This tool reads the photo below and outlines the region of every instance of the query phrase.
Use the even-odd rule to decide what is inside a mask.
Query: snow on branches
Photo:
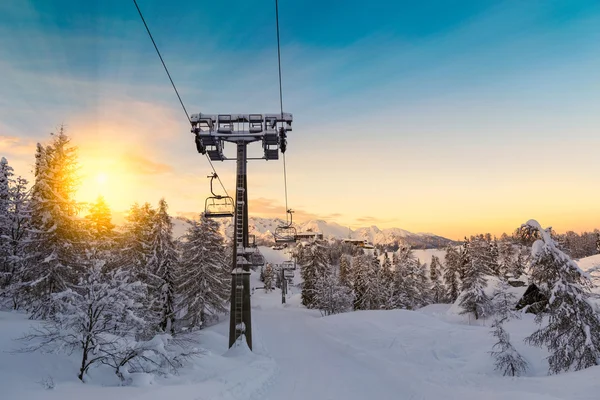
[[[550,234],[551,228],[543,229],[537,221],[531,220],[521,227],[522,234],[536,239],[532,246],[529,266],[531,279],[549,299],[544,311],[536,315],[536,322],[541,325],[547,318],[547,325],[543,326],[526,339],[527,343],[537,346],[546,346],[550,352],[548,359],[550,372],[554,374],[572,369],[579,370],[600,364],[600,316],[594,306],[589,302],[591,283],[589,278],[570,257],[560,250]]]

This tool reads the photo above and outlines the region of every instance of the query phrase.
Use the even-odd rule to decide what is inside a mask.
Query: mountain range
[[[398,228],[381,229],[376,226],[364,227],[354,229],[332,222],[321,220],[312,220],[302,223],[294,223],[297,232],[321,232],[325,239],[341,239],[348,238],[365,240],[375,245],[393,246],[400,244],[408,245],[414,248],[437,248],[444,247],[455,242],[449,239],[430,233],[414,233]],[[278,226],[285,224],[283,220],[276,218],[249,217],[249,234],[255,235],[257,245],[274,245],[273,233]],[[221,223],[221,230],[224,235],[231,237],[233,233],[233,224],[231,219],[223,219]],[[184,221],[175,219],[175,236],[182,236],[186,229]]]

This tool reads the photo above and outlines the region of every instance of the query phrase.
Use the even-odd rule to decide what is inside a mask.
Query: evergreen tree
[[[447,289],[447,298],[452,304],[456,301],[459,295],[461,282],[459,276],[459,270],[461,266],[459,252],[452,246],[446,247],[445,264],[445,269],[443,277],[445,285]]]
[[[29,254],[22,276],[22,294],[26,307],[32,314],[32,318],[45,318],[53,314],[55,310],[53,294],[63,292],[76,282],[76,278],[83,268],[84,262],[82,258],[85,246],[82,225],[76,218],[80,205],[73,198],[79,183],[77,161],[77,149],[70,146],[70,140],[61,127],[58,134],[54,135],[52,143],[48,146],[37,145],[35,171],[35,182],[32,189],[31,208],[31,238],[25,251]]]
[[[30,211],[30,192],[28,188],[28,181],[23,178],[19,177],[13,181],[9,187],[8,212],[4,215],[2,223],[2,234],[0,234],[0,245],[4,269],[0,271],[0,297],[8,298],[12,299],[12,308],[17,309],[20,305],[19,295],[22,291],[21,286],[21,281],[23,277],[23,270],[27,257],[25,251],[29,239],[28,234],[30,227],[31,212]]]
[[[219,231],[219,223],[202,214],[200,221],[188,220],[189,227],[182,240],[181,247],[181,258],[177,274],[176,284],[179,295],[178,309],[182,310],[180,315],[186,328],[191,329],[200,328],[205,322],[208,316],[226,312],[230,293],[231,277],[231,268],[229,264],[223,238]]]
[[[150,257],[151,242],[153,237],[152,234],[156,212],[148,202],[140,206],[136,202],[130,209],[126,218],[126,223],[124,227],[124,233],[119,239],[121,249],[118,264],[124,268],[128,268],[135,272],[140,280],[147,283],[150,279],[147,264]]]
[[[499,242],[498,247],[498,260],[499,270],[500,276],[505,277],[509,274],[513,275],[516,258],[515,249],[513,245],[510,241],[504,239]]]
[[[113,237],[115,225],[111,221],[111,211],[103,196],[99,196],[89,209],[89,213],[85,218],[88,223],[88,227],[95,243],[102,245],[104,242],[109,241]]]
[[[340,282],[338,275],[336,273],[334,268],[328,266],[323,277],[316,282],[314,293],[314,307],[320,310],[323,315],[330,315],[345,312],[351,309],[353,305],[353,299],[352,290],[348,287]]]
[[[504,328],[504,323],[513,318],[518,317],[518,315],[514,310],[516,302],[516,297],[510,291],[510,287],[506,281],[501,281],[500,285],[494,292],[492,299],[492,308],[494,311],[494,319],[491,333],[497,340],[490,353],[495,359],[495,367],[497,371],[502,371],[503,375],[518,376],[522,375],[527,369],[527,363],[511,344],[509,335]]]
[[[416,302],[418,307],[423,307],[432,303],[432,295],[430,289],[430,282],[428,277],[427,268],[427,264],[420,263],[419,260],[416,260],[416,281],[417,287],[418,297]]]
[[[487,281],[485,278],[486,271],[484,265],[478,264],[473,260],[470,266],[466,271],[462,286],[462,291],[459,297],[460,301],[459,303],[463,310],[460,314],[473,314],[476,319],[482,318],[488,316],[490,309],[489,297],[485,293],[485,289],[487,285]]]
[[[153,303],[153,309],[154,315],[151,317],[157,321],[158,329],[163,332],[170,333],[174,333],[175,311],[175,303],[174,294],[176,269],[178,264],[178,255],[173,237],[173,225],[167,211],[168,207],[165,199],[159,200],[159,206],[153,220],[153,228],[151,232],[151,239],[149,251],[149,258],[147,262],[146,269],[148,276],[148,282],[150,299]]]
[[[322,279],[328,265],[327,254],[325,246],[321,241],[314,241],[303,249],[303,263],[301,269],[301,275],[303,280],[301,298],[302,296],[302,304],[308,308],[314,308],[315,304],[315,288],[319,279]]]
[[[529,264],[531,279],[549,299],[545,312],[536,315],[536,322],[540,325],[546,316],[549,322],[526,339],[527,343],[537,346],[546,346],[550,353],[548,360],[551,374],[572,369],[579,370],[600,364],[600,316],[589,301],[591,284],[590,280],[570,257],[560,250],[551,235],[550,228],[544,230],[537,221],[531,220],[522,226],[522,230],[527,231],[531,236],[539,238],[532,245],[531,258]]]
[[[358,310],[367,309],[369,301],[367,292],[368,293],[370,281],[369,272],[369,260],[363,255],[354,255],[351,264],[351,273],[350,271],[354,301],[353,302],[353,309]]]
[[[471,246],[470,244],[470,240],[465,237],[463,245],[460,248],[458,252],[459,257],[458,260],[458,272],[461,282],[464,280],[467,273],[467,271],[470,267],[471,263],[471,257],[470,250]]]
[[[351,283],[350,281],[351,259],[348,255],[344,254],[340,257],[340,265],[339,270],[340,268],[339,278],[340,282],[350,287]]]
[[[433,303],[441,303],[445,301],[446,293],[446,289],[442,281],[442,274],[441,272],[443,268],[441,262],[437,256],[433,255],[431,261],[430,269],[431,293]]]
[[[265,266],[264,273],[264,283],[265,291],[269,292],[274,289],[273,288],[274,282],[274,271],[271,264],[269,263]]]

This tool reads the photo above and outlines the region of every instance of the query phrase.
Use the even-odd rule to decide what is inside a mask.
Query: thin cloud
[[[143,156],[139,155],[123,155],[123,161],[127,167],[131,169],[135,173],[146,175],[154,175],[168,173],[173,172],[173,167],[167,164],[155,162]]]
[[[285,207],[275,200],[266,198],[258,198],[249,200],[250,214],[268,218],[278,218],[282,219],[286,218]],[[343,217],[342,214],[337,213],[323,214],[312,213],[301,209],[293,208],[293,218],[294,222],[303,222],[311,220],[324,220],[331,222]]]
[[[35,151],[35,142],[31,140],[25,140],[21,138],[14,136],[8,136],[0,135],[0,153],[4,156],[8,157],[13,156],[33,155]]]

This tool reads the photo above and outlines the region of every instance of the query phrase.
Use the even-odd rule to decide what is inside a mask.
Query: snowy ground
[[[600,367],[548,377],[544,350],[525,346],[522,339],[534,330],[534,324],[531,315],[509,323],[508,328],[514,345],[531,364],[527,377],[509,378],[500,376],[493,368],[493,361],[488,353],[494,341],[489,334],[489,321],[474,322],[456,314],[454,307],[447,305],[431,305],[417,312],[397,310],[356,312],[322,318],[318,312],[301,308],[299,289],[292,287],[286,305],[282,305],[280,291],[268,293],[257,289],[253,296],[254,353],[250,353],[242,347],[227,351],[227,321],[200,332],[198,340],[207,353],[175,376],[152,379],[139,375],[132,387],[118,387],[110,371],[99,368],[91,370],[90,382],[83,384],[76,379],[77,357],[60,354],[14,354],[6,352],[21,346],[12,339],[22,335],[32,323],[21,314],[0,312],[0,384],[3,399],[108,399],[238,400],[255,399],[273,400],[340,399],[346,400],[371,399],[505,399],[509,400],[598,399],[600,391]],[[269,262],[278,263],[288,258],[279,252],[261,249]],[[584,259],[580,263],[585,270],[593,269],[596,261]],[[47,390],[42,382],[52,376],[56,388]],[[253,274],[253,287],[262,286]]]

